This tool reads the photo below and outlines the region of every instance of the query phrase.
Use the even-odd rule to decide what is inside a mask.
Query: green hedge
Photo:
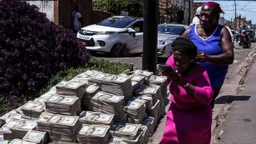
[[[37,92],[35,93],[27,93],[25,94],[25,98],[23,102],[18,105],[20,106],[27,101],[35,98],[38,97],[46,92],[52,87],[58,83],[63,80],[69,80],[73,78],[77,75],[88,70],[96,70],[101,71],[105,73],[115,74],[119,74],[124,71],[132,68],[132,65],[124,63],[117,63],[111,62],[101,59],[96,58],[92,58],[82,67],[76,68],[72,68],[62,71],[58,72],[56,75],[52,76],[48,82],[39,89],[35,91]],[[0,115],[5,113],[11,110],[12,108],[13,107],[9,104],[13,103],[9,101],[4,97],[0,95]]]

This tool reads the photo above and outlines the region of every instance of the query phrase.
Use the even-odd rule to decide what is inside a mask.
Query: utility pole
[[[235,10],[235,15],[234,24],[236,31],[237,29],[236,23],[237,21],[236,15],[237,17],[236,4],[236,0],[234,0]]]
[[[157,56],[157,33],[158,15],[158,9],[159,5],[158,0],[144,0],[143,3],[143,14],[144,22],[143,27],[144,25],[143,36],[143,64],[142,66],[143,70],[147,70],[152,72],[155,74],[156,74]]]

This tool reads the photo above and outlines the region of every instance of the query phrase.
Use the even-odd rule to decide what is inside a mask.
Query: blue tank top
[[[221,36],[221,31],[223,27],[222,25],[218,25],[217,27],[211,36],[206,39],[201,38],[196,32],[196,25],[192,25],[194,26],[191,26],[188,36],[189,39],[192,40],[197,47],[198,48],[198,52],[204,52],[208,55],[217,55],[223,53],[221,47],[221,41],[220,34]],[[210,80],[212,87],[217,88],[217,87],[221,87],[225,79],[226,73],[227,75],[228,66],[221,66],[214,64],[210,62],[206,62],[202,63],[198,62],[196,63],[202,66],[207,70]]]

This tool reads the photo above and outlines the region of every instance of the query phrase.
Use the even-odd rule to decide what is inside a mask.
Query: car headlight
[[[116,32],[107,31],[105,32],[101,31],[96,34],[101,35],[111,35],[115,33]]]

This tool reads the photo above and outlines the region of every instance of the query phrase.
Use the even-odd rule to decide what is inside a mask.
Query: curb
[[[234,79],[229,83],[227,83],[223,85],[223,89],[227,89],[228,90],[223,93],[221,93],[219,97],[222,98],[222,96],[237,95],[243,90],[243,85],[246,81],[247,77],[246,77],[253,63],[256,56],[256,48],[254,48],[248,55],[244,62],[242,63],[242,67],[240,68],[239,66],[239,68]],[[216,129],[217,132],[217,128],[220,126],[221,120],[220,115],[225,111],[226,115],[227,113],[227,109],[224,107],[227,106],[229,110],[232,106],[232,101],[230,104],[229,102],[231,99],[231,97],[227,97],[223,99],[222,100],[222,104],[218,108],[218,112],[214,114],[213,113],[212,131],[212,136]],[[221,136],[221,130],[218,135],[218,138],[222,137]],[[212,141],[211,143],[215,143],[213,141],[214,141],[212,137]],[[215,111],[215,108],[214,109]],[[216,140],[216,137],[215,138]]]

